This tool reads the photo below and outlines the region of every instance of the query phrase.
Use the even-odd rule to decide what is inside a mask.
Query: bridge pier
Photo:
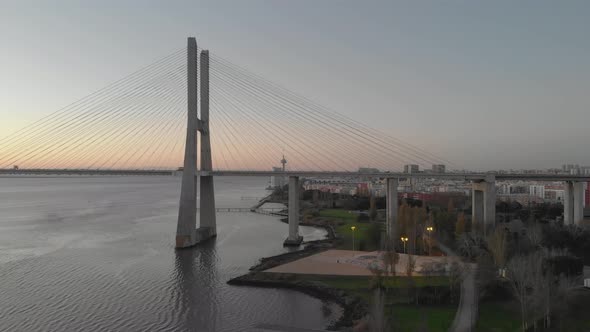
[[[187,132],[178,219],[175,248],[186,248],[216,236],[216,217],[212,168],[212,162],[209,129],[209,56],[208,51],[202,51],[201,56],[200,94],[201,108],[201,119],[198,118],[198,97],[197,74],[198,52],[195,38],[191,36],[188,40],[187,53],[187,77],[188,109]],[[197,149],[198,131],[202,137],[201,148],[201,169],[204,174],[197,174]],[[197,209],[197,186],[199,178],[201,178],[200,189],[200,227],[196,229]]]
[[[387,240],[389,241],[389,245],[394,246],[398,238],[397,235],[397,222],[398,200],[397,188],[398,186],[398,178],[387,178],[386,207],[386,228]]]
[[[188,111],[187,118],[187,131],[180,199],[175,248],[183,248],[192,246],[198,243],[196,225],[196,206],[197,184],[198,178],[196,177],[197,161],[197,130],[198,126],[197,73],[197,46],[195,38],[188,38],[187,53],[187,95],[188,93],[187,106]]]
[[[564,184],[564,225],[572,225],[574,224],[579,225],[584,218],[583,213],[583,197],[584,195],[583,182],[566,181]]]
[[[303,237],[299,235],[299,178],[298,176],[290,176],[288,188],[289,192],[288,205],[288,220],[289,234],[287,238],[284,242],[284,246],[298,246],[303,242]]]
[[[200,91],[201,117],[199,123],[199,130],[201,138],[201,169],[207,175],[200,175],[200,226],[197,233],[201,235],[201,240],[216,236],[216,217],[213,176],[209,173],[212,171],[212,165],[211,148],[209,126],[209,51],[203,50],[200,55]]]
[[[496,200],[495,175],[488,175],[485,180],[478,182],[473,182],[472,187],[472,226],[474,230],[476,230],[485,236],[489,230],[495,226],[496,204]]]

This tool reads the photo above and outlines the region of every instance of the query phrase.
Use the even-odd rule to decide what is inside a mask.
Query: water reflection
[[[213,331],[217,330],[216,325],[216,318],[218,315],[218,306],[219,302],[218,290],[216,286],[218,282],[217,258],[215,252],[216,239],[212,239],[195,247],[175,251],[175,276],[179,301],[180,319],[181,324],[178,328],[182,330],[188,330]]]
[[[282,243],[287,234],[287,226],[273,217],[253,214],[218,214],[218,238],[187,250],[175,251],[172,244],[178,205],[179,179],[171,177],[75,177],[53,178],[34,177],[30,178],[0,178],[0,331],[243,331],[254,324],[269,323],[320,329],[341,312],[336,307],[328,318],[322,314],[322,302],[296,291],[228,286],[227,281],[244,273],[261,258],[283,253]],[[241,196],[263,196],[267,179],[245,178],[215,179],[216,201],[220,206],[247,206],[251,202],[240,200]],[[302,227],[302,232],[309,241],[314,233]]]

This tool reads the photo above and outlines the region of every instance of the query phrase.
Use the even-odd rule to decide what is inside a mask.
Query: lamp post
[[[354,237],[356,226],[351,226],[352,236],[352,251],[356,250],[355,249]]]
[[[406,242],[409,240],[408,237],[401,237],[401,241],[403,242],[404,248],[404,253],[406,253]]]
[[[429,237],[428,241],[429,247],[429,256],[431,255],[432,239],[432,235],[433,227],[431,226],[429,226],[425,229],[428,231]]]

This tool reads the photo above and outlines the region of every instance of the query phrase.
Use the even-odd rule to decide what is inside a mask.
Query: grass
[[[397,291],[389,292],[385,292],[386,314],[392,320],[399,331],[413,331],[419,328],[421,323],[425,320],[430,331],[447,331],[454,317],[456,310],[456,305],[423,305],[399,304],[400,301],[404,302],[408,301],[403,290],[408,284],[409,279],[412,278],[416,287],[437,286],[446,286],[450,283],[448,277],[442,276],[433,276],[415,277],[396,276],[384,278],[384,285],[389,289],[396,289]],[[315,275],[297,275],[296,279],[318,282],[325,284],[333,288],[342,290],[351,295],[359,297],[369,304],[373,301],[373,292],[370,288],[372,277],[362,276],[337,276]]]
[[[507,302],[499,302],[479,303],[479,314],[476,326],[476,331],[481,332],[511,332],[520,331],[521,324],[518,303],[506,301]]]
[[[341,219],[345,221],[356,221],[357,217],[357,215],[341,209],[324,209],[320,211],[320,216],[323,217],[328,217]]]
[[[456,310],[456,306],[452,305],[438,306],[425,306],[403,305],[395,305],[385,309],[393,308],[392,321],[396,331],[422,331],[421,328],[426,327],[428,332],[447,332],[454,318]]]
[[[374,250],[378,249],[374,243],[369,238],[369,230],[372,224],[368,222],[357,222],[357,215],[341,209],[325,209],[320,211],[320,217],[326,217],[338,219],[345,223],[334,227],[335,231],[341,239],[335,248],[339,249],[352,250],[353,234],[351,227],[355,226],[354,236],[355,250]]]
[[[400,303],[408,300],[403,291],[412,281],[415,287],[440,286],[449,286],[449,278],[445,276],[416,276],[412,277],[402,276],[384,277],[383,283],[385,287],[396,291],[386,292],[385,301],[386,305],[386,314],[392,321],[396,331],[415,331],[426,326],[430,332],[447,331],[453,321],[456,310],[456,305],[413,305]],[[352,226],[356,227],[354,233],[356,250],[362,249],[371,250],[377,249],[369,237],[371,224],[367,222],[361,223],[357,221],[357,215],[341,209],[325,209],[320,211],[320,216],[337,219],[345,223],[334,227],[335,231],[341,239],[337,249],[352,249]],[[371,291],[371,277],[363,276],[337,276],[315,275],[299,275],[297,279],[324,283],[333,288],[342,290],[349,294],[362,298],[369,305],[373,299],[373,291]],[[359,247],[362,242],[365,248]]]
[[[337,276],[315,275],[302,275],[302,279],[318,281],[322,282],[332,287],[347,290],[369,289],[371,284],[371,277],[367,276]],[[449,278],[445,276],[415,276],[411,277],[403,276],[394,276],[392,277],[384,277],[384,286],[388,288],[404,288],[408,283],[408,279],[412,278],[416,287],[437,286],[449,286]]]
[[[480,303],[479,308],[479,314],[476,329],[477,332],[517,332],[521,330],[521,320],[518,301],[512,300],[510,301],[496,302]],[[590,304],[590,292],[586,291],[578,291],[572,295],[568,308],[564,308],[566,315],[553,320],[553,331],[584,332],[590,331],[590,319],[587,313],[587,309]]]

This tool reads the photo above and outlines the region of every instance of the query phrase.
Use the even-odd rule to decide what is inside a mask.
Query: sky
[[[564,163],[590,164],[590,38],[590,2],[586,1],[306,1],[19,1],[0,1],[0,137],[10,133],[184,46],[187,36],[196,36],[199,45],[245,68],[340,113],[441,156],[464,168],[478,170],[560,167]]]

